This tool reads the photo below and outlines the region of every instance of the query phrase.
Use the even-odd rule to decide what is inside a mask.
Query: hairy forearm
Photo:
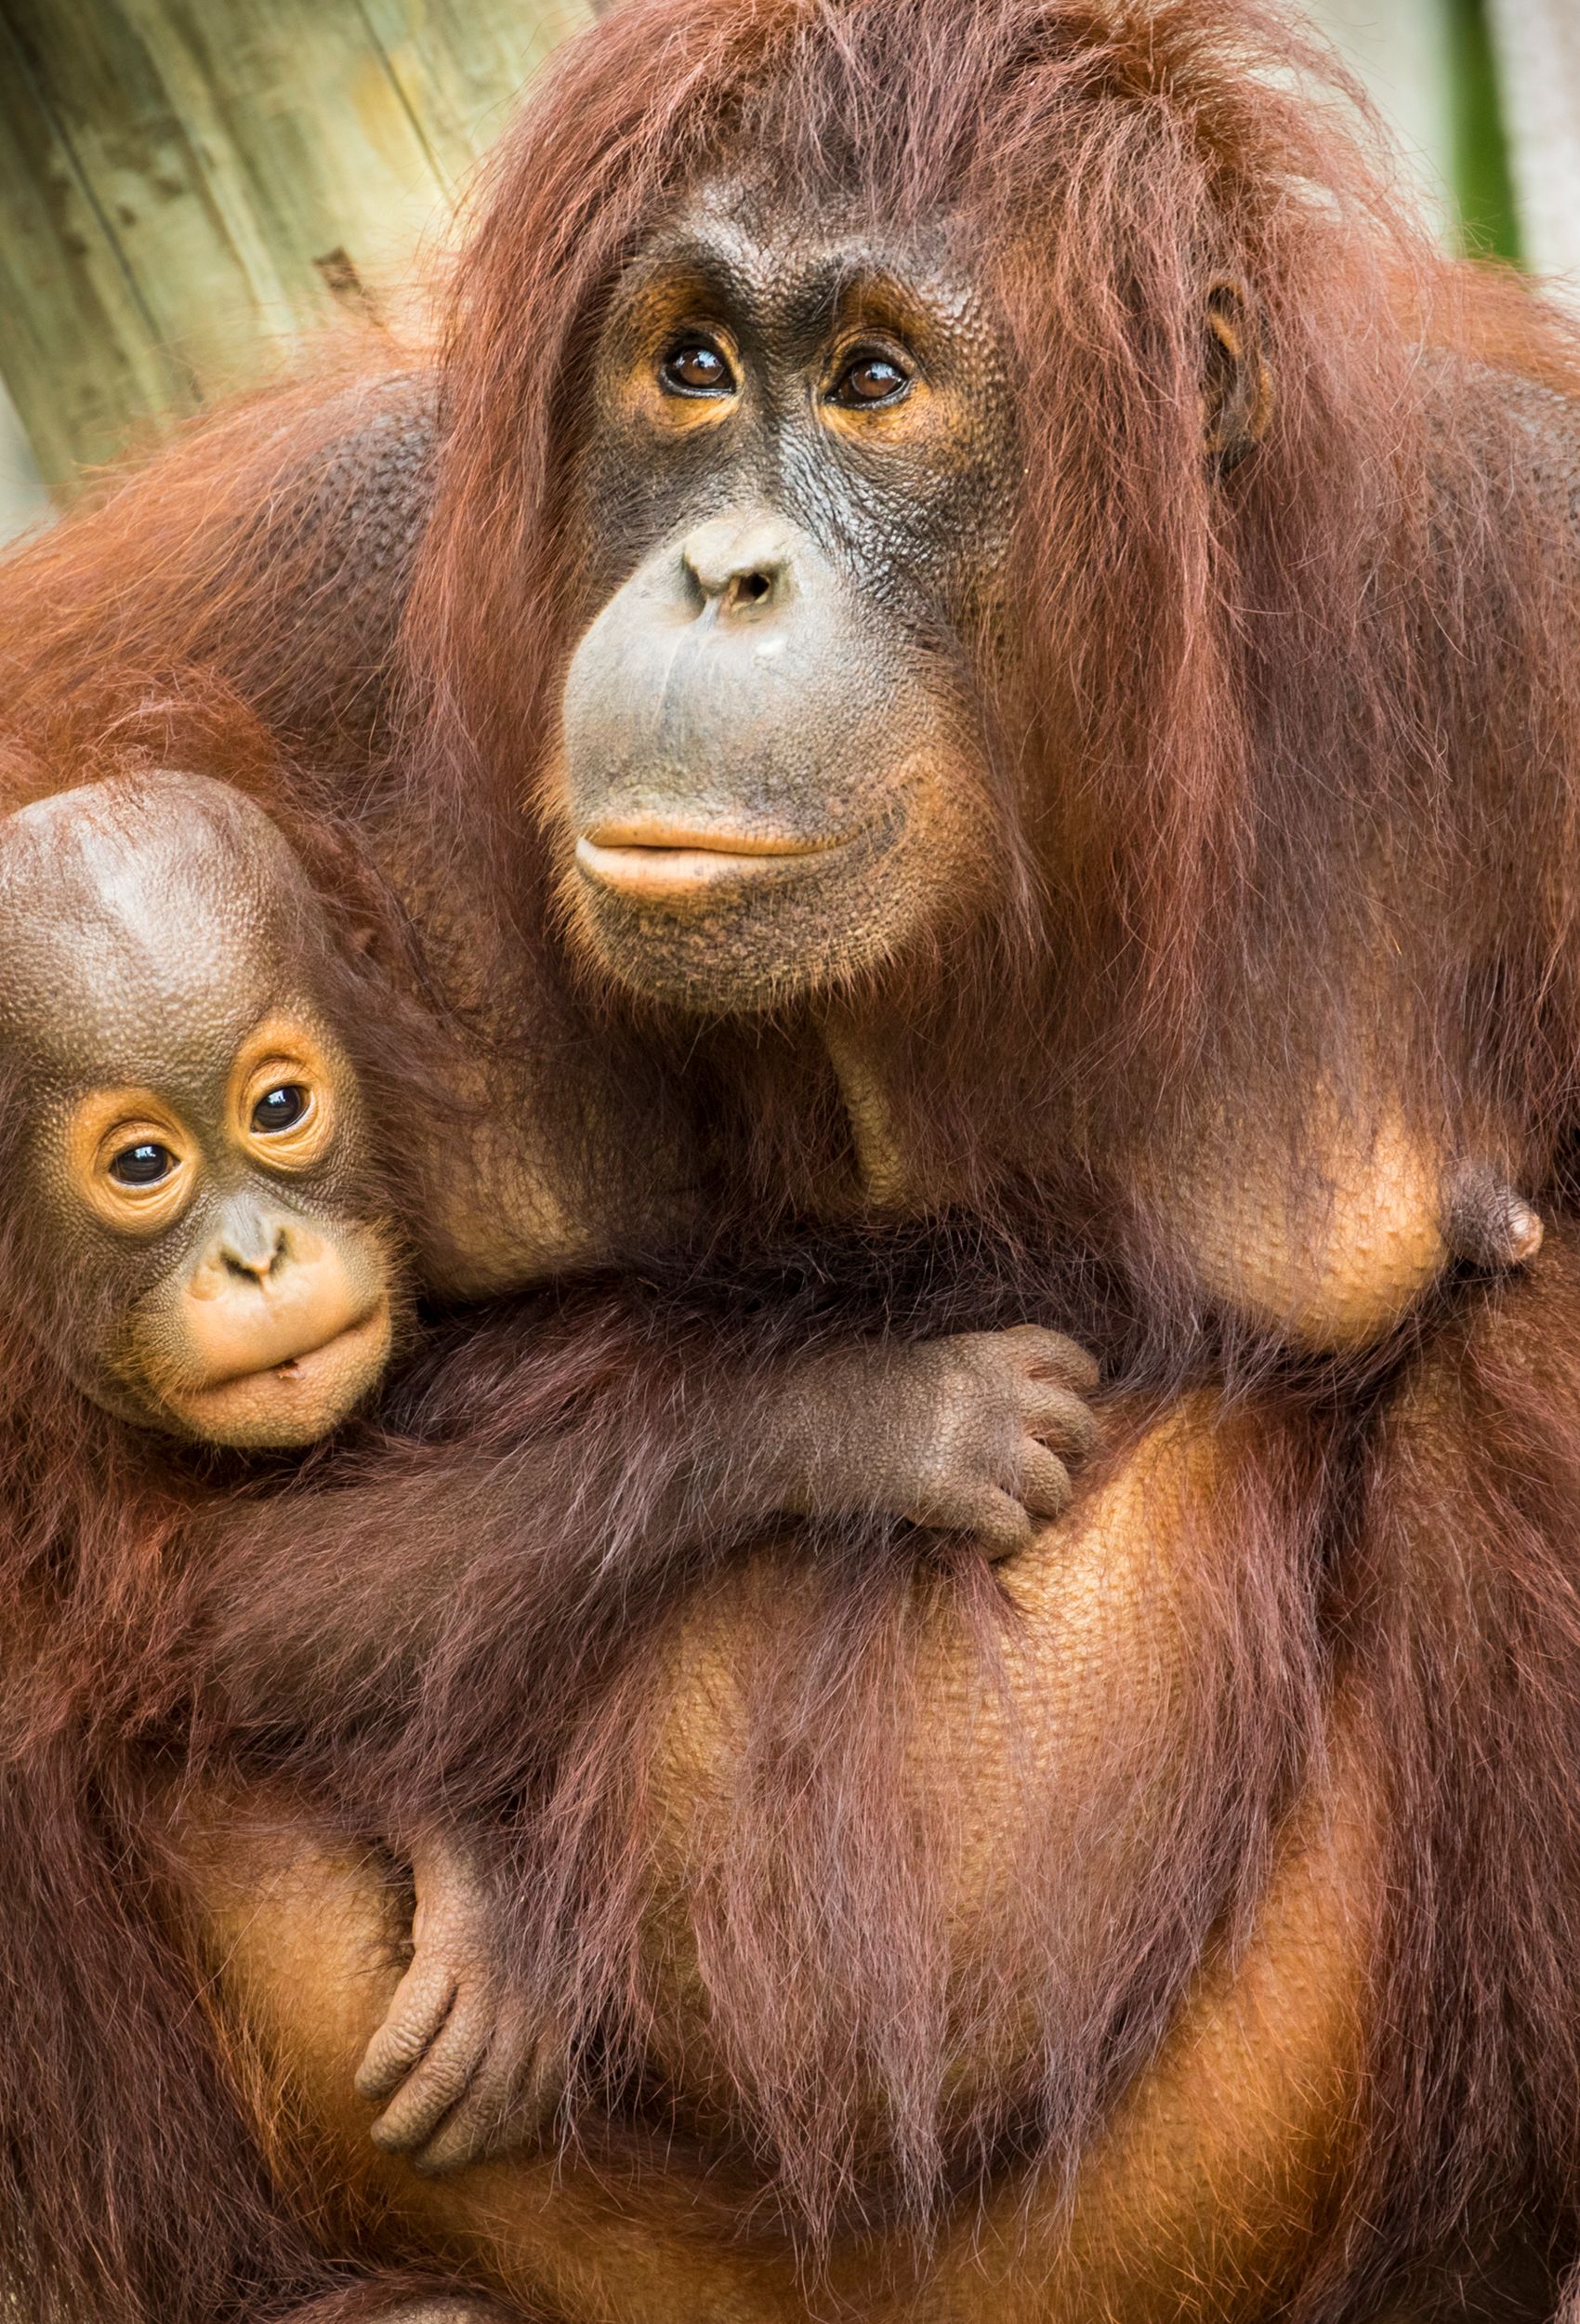
[[[691,1375],[671,1357],[648,1381],[611,1391],[580,1415],[502,1443],[380,1444],[341,1481],[214,1505],[192,1528],[187,1575],[196,1677],[240,1728],[354,1724],[397,1714],[437,1637],[459,1619],[476,1629],[543,1628],[597,1595],[601,1578],[618,1571],[626,1585],[691,1546],[723,1542],[780,1512],[797,1510],[818,1401],[819,1362],[778,1362],[728,1385],[703,1364]]]
[[[204,1518],[187,1561],[197,1684],[237,1728],[328,1733],[402,1719],[428,1670],[492,1667],[494,1693],[524,1717],[542,1681],[541,1641],[572,1641],[586,1664],[625,1626],[632,1601],[657,1604],[665,1587],[777,1517],[892,1516],[973,1535],[994,1554],[1022,1546],[1037,1517],[1058,1513],[1071,1490],[1062,1459],[1086,1451],[1094,1425],[1083,1401],[1096,1369],[1067,1340],[1034,1328],[912,1342],[851,1338],[807,1349],[749,1350],[739,1334],[652,1341],[637,1331],[612,1372],[604,1315],[588,1324],[602,1376],[566,1410],[551,1391],[575,1355],[563,1338],[524,1352],[520,1380],[495,1385],[511,1424],[444,1446],[382,1441],[337,1485],[216,1505]]]

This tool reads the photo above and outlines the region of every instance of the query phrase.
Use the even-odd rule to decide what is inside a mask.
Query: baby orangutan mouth
[[[361,1400],[383,1371],[392,1337],[391,1303],[384,1295],[348,1321],[329,1314],[297,1345],[283,1354],[270,1352],[256,1362],[193,1384],[166,1387],[165,1400],[175,1419],[211,1441],[306,1442]]]

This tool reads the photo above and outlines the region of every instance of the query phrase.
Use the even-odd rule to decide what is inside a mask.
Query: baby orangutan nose
[[[202,1249],[158,1336],[165,1342],[161,1395],[175,1421],[209,1441],[235,1446],[307,1444],[359,1401],[379,1374],[388,1353],[391,1307],[377,1270],[364,1262],[359,1243],[323,1235],[302,1216],[253,1199],[237,1199]]]
[[[309,1255],[303,1248],[303,1230],[298,1226],[295,1242],[286,1223],[253,1208],[238,1206],[212,1247],[197,1263],[191,1287],[194,1297],[210,1299],[222,1296],[231,1276],[250,1279],[265,1287],[294,1260],[299,1263]]]

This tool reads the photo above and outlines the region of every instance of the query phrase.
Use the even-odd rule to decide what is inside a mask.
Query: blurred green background
[[[158,434],[205,402],[266,376],[316,339],[351,324],[399,330],[414,324],[471,171],[507,120],[515,95],[559,39],[586,18],[588,0],[0,0],[0,536],[40,520],[94,467]],[[1580,0],[1303,0],[1308,12],[1356,69],[1396,136],[1411,187],[1446,241],[1580,284]]]

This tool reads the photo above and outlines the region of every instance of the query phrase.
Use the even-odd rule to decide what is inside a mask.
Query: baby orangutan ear
[[[1270,422],[1272,400],[1271,376],[1260,351],[1260,337],[1251,300],[1244,286],[1229,278],[1212,282],[1206,292],[1206,340],[1204,358],[1202,398],[1205,447],[1221,473],[1231,469],[1264,439]]]

